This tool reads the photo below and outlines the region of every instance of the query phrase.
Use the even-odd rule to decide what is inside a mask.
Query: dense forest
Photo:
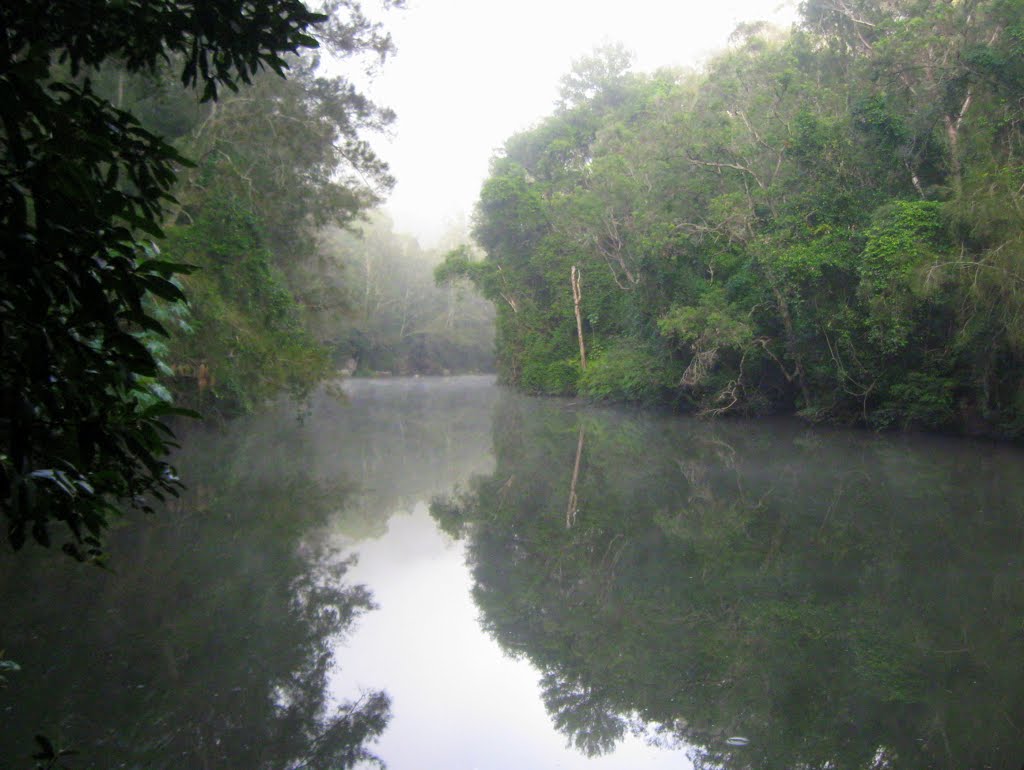
[[[628,53],[612,45],[579,62],[562,82],[561,101],[551,116],[509,140],[494,160],[479,199],[474,237],[486,254],[480,261],[454,249],[437,277],[468,276],[497,309],[499,371],[504,380],[530,392],[669,404],[711,415],[795,412],[814,420],[1021,436],[1024,422],[1024,4],[1017,0],[807,0],[792,31],[741,24],[727,49],[700,70],[633,74]]]
[[[391,126],[395,113],[374,103],[355,85],[362,70],[369,78],[393,51],[392,37],[353,0],[329,0],[312,10],[299,0],[152,5],[144,1],[43,4],[21,0],[0,7],[0,97],[5,105],[0,134],[0,508],[7,521],[7,539],[16,550],[29,538],[50,545],[52,521],[64,522],[70,533],[64,550],[79,559],[102,557],[102,533],[124,505],[147,510],[182,486],[165,456],[173,443],[167,417],[244,414],[282,391],[302,398],[317,384],[342,372],[439,373],[491,368],[493,329],[491,308],[458,286],[436,288],[431,271],[441,257],[393,234],[389,222],[369,215],[395,182],[366,138]],[[384,0],[381,10],[402,5],[401,0]]]
[[[630,736],[688,756],[694,768],[1004,767],[1021,761],[1024,492],[1017,446],[959,438],[872,434],[782,420],[707,421],[591,401],[639,402],[709,416],[795,413],[813,422],[1024,437],[1024,0],[805,0],[792,30],[748,22],[703,69],[635,73],[626,49],[612,44],[575,63],[551,115],[509,139],[492,163],[471,229],[457,225],[431,250],[399,232],[379,207],[396,181],[368,138],[391,129],[397,116],[361,87],[395,50],[381,14],[405,0],[64,0],[3,0],[0,9],[0,508],[8,557],[0,565],[1,764],[29,767],[101,766],[383,767],[372,745],[392,722],[391,697],[345,656],[356,626],[413,598],[418,612],[373,641],[396,680],[395,721],[442,713],[451,733],[420,732],[405,748],[478,743],[498,762],[504,746],[532,740],[507,689],[462,635],[460,612],[497,654],[528,661],[551,726],[588,757],[611,753]],[[365,573],[354,550],[423,514],[425,499],[438,530],[411,528]],[[451,719],[451,682],[473,679],[492,692],[462,699],[494,725]],[[494,387],[493,378],[415,378],[495,369],[503,381],[542,399]],[[403,672],[440,672],[443,685],[404,689]],[[438,573],[438,595],[408,593],[408,584]],[[150,526],[123,526],[128,511],[163,512]],[[449,669],[423,630],[466,663]],[[24,545],[60,546],[75,562]]]
[[[195,268],[179,280],[189,303],[163,304],[158,311],[171,334],[165,343],[153,340],[175,403],[229,416],[250,411],[281,390],[300,396],[336,372],[428,374],[493,368],[493,310],[461,286],[436,287],[431,273],[441,254],[422,249],[414,239],[396,234],[386,216],[373,210],[394,183],[385,163],[369,148],[364,135],[385,130],[395,116],[357,92],[346,77],[328,75],[331,55],[339,55],[327,33],[318,52],[291,60],[287,80],[269,71],[256,76],[252,87],[203,105],[177,89],[173,70],[130,79],[114,68],[109,86],[150,131],[172,140],[183,155],[196,161],[173,189],[178,203],[165,224],[166,239],[157,244],[163,259]],[[391,51],[390,40],[376,25],[366,29],[378,37],[369,51],[373,64]]]

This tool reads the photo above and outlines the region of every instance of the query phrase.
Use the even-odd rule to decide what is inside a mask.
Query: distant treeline
[[[359,234],[334,228],[320,233],[320,262],[317,269],[324,286],[331,285],[347,310],[343,317],[312,305],[305,307],[309,324],[320,342],[328,348],[339,367],[352,374],[436,375],[494,371],[494,309],[467,285],[436,286],[432,271],[442,261],[442,250],[424,250],[413,237],[394,234],[389,220],[383,214],[375,214]],[[459,230],[449,237],[457,239],[465,235]]]
[[[1024,7],[1020,0],[941,2],[857,0],[841,3],[810,0],[802,5],[802,21],[788,33],[751,23],[737,29],[728,49],[699,72],[631,73],[628,53],[610,46],[575,64],[553,115],[507,142],[481,191],[474,237],[487,255],[479,261],[456,249],[437,275],[469,277],[498,310],[497,362],[503,379],[527,391],[645,402],[669,402],[707,414],[757,414],[794,411],[815,420],[1020,435],[1024,426]]]
[[[462,287],[435,287],[431,272],[441,256],[391,232],[391,224],[372,210],[394,184],[385,163],[366,145],[365,135],[389,125],[394,113],[372,103],[345,78],[324,76],[318,56],[292,57],[287,81],[268,71],[256,76],[250,88],[206,104],[180,89],[173,65],[144,75],[127,75],[115,65],[93,75],[96,88],[136,115],[148,129],[170,141],[196,165],[182,170],[175,192],[177,204],[164,228],[168,237],[159,243],[160,259],[197,266],[197,270],[178,278],[190,302],[158,304],[153,310],[171,334],[169,340],[153,335],[145,340],[163,366],[162,386],[177,404],[230,415],[252,410],[267,398],[283,391],[301,396],[324,379],[350,370],[422,373],[493,370],[493,310]],[[328,29],[321,44],[325,55],[335,55]],[[378,28],[381,55],[390,52],[390,42]]]

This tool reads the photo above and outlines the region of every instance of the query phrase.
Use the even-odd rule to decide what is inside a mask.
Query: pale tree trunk
[[[407,286],[402,302],[402,319],[399,334],[399,339],[404,340],[406,336],[406,329],[409,324],[409,318],[411,310],[411,305],[409,297],[411,289]]]
[[[370,316],[370,305],[373,275],[373,270],[370,253],[366,250],[363,255],[364,268],[365,272],[365,279],[363,305],[363,320],[368,320]]]
[[[961,128],[972,101],[972,93],[969,89],[964,101],[957,115],[945,115],[944,119],[947,135],[950,157],[950,168],[954,193],[957,199],[961,199],[963,190],[962,181],[962,169],[960,145],[959,141]]]
[[[447,306],[448,304],[445,324],[445,328],[450,329],[453,327],[456,308],[456,289],[452,286],[448,286]]]
[[[573,294],[575,315],[576,319],[579,345],[580,351],[581,369],[585,370],[587,366],[585,346],[582,326],[580,272],[574,264],[571,269],[571,282]]]

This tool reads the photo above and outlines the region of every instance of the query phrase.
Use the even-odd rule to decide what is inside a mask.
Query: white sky
[[[711,0],[697,3],[684,0],[513,0],[408,0],[408,8],[380,16],[399,48],[368,89],[373,99],[399,113],[392,139],[373,138],[374,147],[388,161],[398,183],[387,204],[397,230],[414,235],[428,248],[454,223],[470,215],[493,153],[511,134],[529,127],[552,110],[560,80],[575,61],[603,43],[620,42],[636,54],[636,71],[652,71],[662,66],[697,66],[712,53],[723,48],[739,21],[769,20],[786,27],[796,18],[795,0]]]

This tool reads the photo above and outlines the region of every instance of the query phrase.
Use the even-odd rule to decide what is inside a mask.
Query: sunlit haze
[[[775,0],[727,0],[705,3],[635,0],[629,3],[586,0],[522,0],[512,3],[471,0],[409,0],[407,9],[380,15],[399,48],[369,88],[375,100],[396,110],[399,119],[390,138],[374,138],[373,143],[390,164],[398,183],[386,204],[399,230],[414,234],[424,246],[432,246],[444,232],[470,214],[494,151],[514,132],[527,128],[552,110],[561,77],[568,72],[573,62],[602,44],[621,42],[636,55],[636,70],[651,71],[664,66],[699,66],[712,53],[723,48],[738,22],[764,20],[787,27],[796,17],[795,2]]]

